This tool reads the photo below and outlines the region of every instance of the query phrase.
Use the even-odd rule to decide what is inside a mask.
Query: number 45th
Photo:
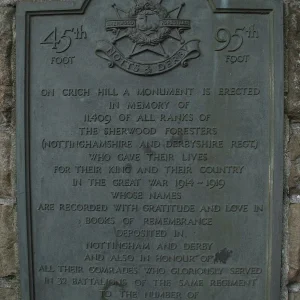
[[[55,26],[55,28],[40,44],[53,45],[52,49],[58,50],[57,46],[58,45],[60,44],[60,39],[57,39],[57,29]]]
[[[71,47],[72,43],[72,38],[68,35],[73,34],[75,37],[75,39],[86,39],[87,35],[85,31],[83,30],[83,26],[79,27],[76,31],[75,28],[65,30],[61,36],[59,38],[59,35],[57,27],[53,28],[55,29],[39,44],[48,45],[52,45],[52,49],[57,51],[55,52],[57,53],[62,53],[66,51]]]

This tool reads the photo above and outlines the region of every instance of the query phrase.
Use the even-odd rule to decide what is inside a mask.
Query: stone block
[[[289,296],[289,300],[300,300],[300,293],[290,293]]]
[[[300,267],[300,204],[291,204],[289,210],[289,257],[288,261],[289,265],[289,281],[292,282],[300,282],[300,273],[299,275]]]
[[[290,193],[295,194],[300,194],[300,123],[292,123],[290,127],[290,138],[287,147],[287,151],[289,163],[288,164],[290,168],[288,181],[288,185],[290,189]]]
[[[10,198],[10,197],[12,193],[11,166],[11,158],[10,160],[11,152],[11,136],[9,132],[4,131],[0,131],[0,198]]]
[[[300,120],[300,55],[299,57],[300,49],[300,8],[299,1],[286,1],[287,15],[288,19],[286,24],[287,28],[286,44],[287,52],[288,58],[287,56],[288,86],[288,93],[286,107],[288,115],[293,119]]]
[[[17,289],[13,288],[0,288],[0,300],[17,300],[19,299],[18,294],[18,293]]]
[[[12,51],[13,45],[13,24],[15,9],[11,7],[4,7],[0,9],[0,85],[12,86],[11,58]]]
[[[300,10],[300,4],[299,0],[283,0],[284,4],[288,6],[288,8],[299,8]]]
[[[12,87],[10,86],[6,86],[2,85],[1,87],[0,85],[0,128],[4,128],[9,126],[11,123],[11,114],[13,103]]]
[[[4,205],[0,205],[0,277],[5,277],[17,274],[16,259],[16,247],[17,243],[16,232],[16,211],[14,206]]]

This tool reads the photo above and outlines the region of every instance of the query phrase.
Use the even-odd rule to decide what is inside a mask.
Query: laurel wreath
[[[171,29],[167,27],[163,27],[158,29],[158,31],[150,35],[147,35],[138,29],[136,28],[132,28],[128,29],[128,36],[131,40],[137,44],[142,45],[148,45],[155,46],[159,44],[165,40],[169,35],[171,33]],[[148,2],[143,4],[139,3],[134,7],[129,10],[128,15],[129,18],[136,18],[142,11],[149,10],[155,13],[162,19],[166,18],[168,13],[167,9],[158,4],[150,3],[152,2]]]

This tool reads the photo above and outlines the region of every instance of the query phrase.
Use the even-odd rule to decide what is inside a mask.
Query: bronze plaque
[[[282,3],[274,0],[241,0],[237,1],[205,0],[114,0],[79,0],[74,2],[20,4],[17,11],[18,149],[18,196],[22,293],[22,300],[133,300],[169,299],[196,300],[280,300],[280,272],[283,134],[283,70]]]

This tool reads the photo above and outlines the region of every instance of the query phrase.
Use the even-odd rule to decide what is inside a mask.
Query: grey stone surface
[[[297,61],[298,61],[299,43],[299,16],[300,2],[297,0],[293,0],[289,1],[285,0],[285,2],[288,6],[288,12],[287,19],[289,23],[290,32],[286,43],[289,49],[290,54],[289,65],[290,70],[289,73],[290,78],[288,80],[291,93],[288,101],[286,104],[288,114],[293,119],[299,120],[299,69]],[[0,88],[0,118],[0,127],[6,127],[10,125],[11,116],[10,111],[11,106],[14,106],[14,102],[10,96],[11,92],[6,86],[11,84],[9,77],[10,71],[9,67],[10,45],[10,35],[6,35],[11,25],[11,14],[8,10],[0,12],[1,17],[0,34],[0,39],[6,41],[0,48],[0,74],[2,70],[2,75],[0,75],[1,81],[5,86]],[[297,149],[293,149],[294,160],[291,162],[287,159],[288,164],[293,168],[292,172],[292,176],[289,181],[293,193],[290,200],[298,203],[300,197],[297,193],[299,184],[298,165],[298,156]],[[15,300],[17,294],[15,289],[4,289],[0,288],[0,300]],[[16,5],[17,0],[0,0],[0,6]],[[1,165],[0,169],[6,165],[9,160],[9,156],[8,151],[4,151],[7,158],[1,157]],[[0,204],[12,204],[15,200],[0,199]],[[290,300],[296,300],[300,299],[300,295],[294,293],[290,295]],[[5,187],[9,181],[5,180],[4,188],[8,191],[3,194],[10,193],[10,189]],[[5,138],[3,143],[5,148],[7,147],[7,139]],[[297,142],[295,138],[293,138],[295,147],[297,147]],[[0,190],[3,185],[0,178]],[[0,177],[4,175],[0,170]],[[294,252],[291,256],[292,260],[295,254]],[[297,217],[293,220],[297,223]],[[5,38],[1,39],[1,36],[6,36]],[[14,156],[14,149],[12,152],[12,156]],[[7,231],[7,235],[9,235],[10,231]],[[2,144],[0,144],[0,149],[2,148]],[[33,3],[37,1],[29,1]],[[3,164],[3,160],[7,161]],[[291,246],[296,241],[295,239]]]
[[[289,296],[289,300],[300,300],[300,293],[290,293]]]
[[[14,40],[15,32],[14,19],[15,9],[10,7],[0,7],[0,300],[15,300],[19,298],[18,285],[15,276],[17,272],[17,254],[16,231],[16,212],[14,207],[15,199],[10,199],[14,195],[12,183],[14,183],[14,179],[12,170],[14,167],[12,156],[13,152],[12,141],[12,134],[14,125],[15,98],[14,94],[13,63],[15,55],[14,46]],[[4,5],[3,0],[0,5]]]
[[[16,288],[1,288],[0,286],[0,300],[18,300],[19,298],[18,289]]]
[[[12,195],[12,184],[11,174],[12,176],[11,169],[11,156],[10,158],[11,150],[11,136],[10,132],[6,131],[0,131],[0,146],[1,144],[0,151],[0,197],[3,198],[8,197],[9,199]]]
[[[13,43],[13,21],[15,9],[13,8],[0,8],[0,46],[1,44],[0,51],[0,86],[11,86],[12,84],[11,59]]]
[[[13,85],[12,86],[12,95],[13,99],[12,103],[13,103],[11,111],[11,122],[10,126],[11,130],[11,151],[10,155],[11,159],[10,163],[11,169],[11,175],[12,193],[12,197],[16,199],[16,108],[15,104],[16,94],[16,33],[14,29],[13,32],[13,39],[12,56],[11,60],[12,76]],[[13,23],[13,27],[15,30],[15,17]]]
[[[300,283],[294,282],[295,283],[290,283],[288,286],[288,291],[291,293],[295,293],[293,294],[298,293],[300,293]]]
[[[300,229],[300,204],[292,204],[290,205],[289,216],[289,281],[292,282],[300,282],[299,272],[300,268],[300,241],[299,237]]]
[[[283,235],[282,250],[282,254],[281,281],[281,300],[285,300],[288,299],[288,293],[289,275],[288,277],[289,271],[289,265],[288,261],[289,257],[289,244],[288,246],[289,241],[288,237],[290,236],[288,234],[289,230],[288,225],[289,205],[289,201],[288,197],[285,197],[284,205],[283,222]]]
[[[290,136],[290,120],[286,115],[285,120],[285,137],[284,160],[284,194],[283,217],[283,231],[282,254],[282,265],[281,274],[282,272],[281,287],[282,291],[281,300],[288,300],[288,288],[287,288],[289,281],[289,275],[288,277],[289,269],[289,224],[288,220],[289,214],[290,199],[289,194],[289,185],[288,185],[290,169],[290,161],[288,151],[288,147]]]
[[[290,127],[290,138],[288,144],[288,157],[289,161],[288,164],[290,167],[288,184],[290,189],[290,193],[293,194],[298,194],[300,190],[299,188],[300,182],[300,123],[292,123]]]
[[[291,91],[291,96],[286,104],[288,114],[293,119],[299,119],[299,79],[297,63],[298,59],[297,54],[299,50],[299,27],[297,24],[299,21],[299,17],[300,2],[297,0],[287,0],[283,1],[287,4],[287,11],[286,20],[291,24],[287,26],[291,28],[290,34],[287,38],[286,44],[291,52],[291,57],[288,64],[291,68],[291,72],[289,72],[290,78],[286,78],[289,83],[289,88]],[[297,193],[299,176],[298,175],[297,151],[296,149],[292,151],[296,154],[296,159],[291,162],[288,157],[286,159],[287,165],[293,167],[292,178],[290,179],[292,191],[296,193],[291,195],[291,201],[297,203],[299,202],[300,197]],[[6,99],[5,110],[1,109],[0,105],[0,127],[9,125],[11,117],[7,110],[11,104],[15,107],[13,102],[5,96]],[[4,291],[0,288],[0,300],[10,300],[15,299],[16,291],[12,289]],[[14,5],[19,1],[13,0],[0,0],[0,6]],[[0,204],[11,204],[16,200],[6,199],[0,199]],[[290,295],[290,300],[296,300],[300,299],[299,295],[294,293]],[[0,67],[3,62],[3,48],[0,46]],[[1,12],[2,18],[2,22],[11,18],[3,17],[3,12]],[[2,68],[5,72],[10,71]],[[295,147],[297,147],[297,142],[295,141]],[[3,77],[0,77],[4,83]],[[2,146],[0,143],[0,150]],[[13,155],[14,157],[14,151],[12,151]],[[1,181],[0,183],[0,190],[1,188]],[[1,101],[3,100],[3,95]]]
[[[0,128],[4,129],[10,126],[11,125],[12,113],[12,108],[14,103],[13,99],[12,90],[12,86],[0,85]]]
[[[0,205],[15,205],[16,203],[16,199],[1,199],[0,197]]]
[[[14,16],[15,8],[0,8],[0,146],[0,198],[8,197],[12,197],[11,158],[11,132],[10,128],[12,121],[12,112],[14,105],[13,89],[12,68],[13,47],[14,25]]]
[[[288,59],[288,96],[286,105],[288,114],[291,118],[298,120],[300,119],[300,70],[299,52],[300,50],[300,30],[299,32],[300,24],[300,10],[299,1],[293,1],[288,3],[287,4],[288,16],[287,23],[287,27],[288,33],[286,45],[287,49]]]
[[[16,218],[15,214],[16,212],[14,206],[4,205],[0,205],[0,278],[9,276],[16,275],[17,271],[16,260],[16,248],[17,244],[16,237]]]
[[[299,233],[299,225],[300,221],[299,210],[300,197],[299,192],[299,159],[300,155],[299,148],[299,124],[292,124],[290,134],[286,132],[286,137],[290,139],[288,145],[288,150],[285,158],[286,164],[286,173],[288,177],[288,185],[290,189],[290,201],[297,205],[291,205],[290,209],[289,226],[289,238],[288,245],[289,251],[284,254],[289,260],[289,276],[290,284],[289,289],[294,291],[289,295],[289,300],[296,300],[300,299],[299,280],[299,242],[300,238]],[[286,40],[285,44],[287,49],[286,54],[286,72],[285,76],[286,80],[286,110],[292,122],[297,121],[299,120],[300,94],[300,84],[299,59],[300,37],[299,33],[300,11],[300,2],[296,0],[285,0],[286,10],[285,18],[286,30]]]
[[[287,9],[292,8],[300,9],[300,4],[298,0],[284,0],[285,5],[287,5]],[[289,18],[289,15],[287,15],[287,18]]]

